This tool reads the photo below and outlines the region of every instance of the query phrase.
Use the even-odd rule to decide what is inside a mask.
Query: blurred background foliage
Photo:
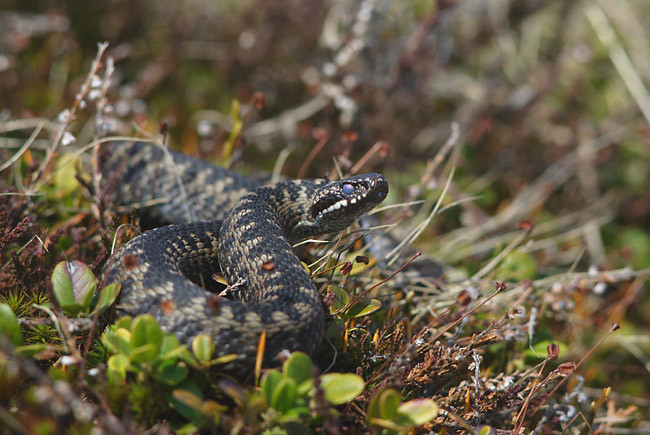
[[[351,155],[359,155],[379,139],[391,145],[391,165],[402,170],[431,157],[448,136],[451,121],[459,122],[465,146],[459,184],[481,179],[491,187],[479,201],[493,211],[557,160],[588,141],[611,134],[612,145],[588,157],[572,181],[544,205],[551,213],[590,202],[607,192],[616,190],[616,216],[619,223],[642,230],[648,226],[648,153],[644,135],[647,124],[630,89],[617,70],[588,15],[593,2],[535,1],[376,1],[359,41],[362,47],[345,59],[350,48],[359,2],[277,1],[188,1],[178,2],[122,1],[15,2],[5,0],[1,21],[0,95],[3,119],[32,116],[53,117],[72,102],[100,41],[107,41],[118,68],[113,79],[119,115],[145,116],[154,124],[167,120],[175,145],[192,149],[202,111],[216,110],[228,115],[233,98],[247,103],[256,92],[264,94],[265,107],[252,115],[259,120],[270,118],[322,94],[340,98],[288,132],[280,130],[251,143],[247,153],[251,159],[261,154],[273,157],[289,140],[304,143],[294,151],[294,163],[310,152],[310,127],[324,127],[334,139],[342,130],[355,130],[359,135]],[[644,2],[602,2],[600,12],[609,14],[609,26],[642,84],[648,77]],[[341,151],[342,145],[333,140],[328,152],[333,155]]]
[[[131,134],[136,127],[155,134],[163,120],[168,124],[172,147],[216,161],[226,142],[234,99],[252,114],[244,130],[244,147],[234,166],[272,170],[279,153],[291,151],[282,172],[294,177],[324,130],[328,144],[306,172],[316,178],[331,170],[333,157],[345,169],[381,140],[388,145],[387,156],[375,154],[364,168],[386,173],[390,180],[392,203],[408,197],[410,188],[419,183],[428,163],[452,134],[452,124],[457,122],[463,147],[446,203],[480,196],[436,217],[418,241],[417,247],[466,275],[474,272],[507,241],[480,246],[479,242],[515,229],[516,222],[530,219],[537,226],[548,224],[535,251],[511,257],[499,267],[496,277],[518,281],[560,274],[574,267],[582,271],[650,267],[650,98],[646,87],[650,80],[650,4],[643,0],[566,1],[562,0],[415,0],[409,1],[221,0],[155,1],[151,0],[43,1],[4,0],[0,6],[0,122],[37,117],[53,120],[73,103],[101,41],[106,41],[116,66],[109,93],[113,112],[104,119],[109,134]],[[603,352],[589,361],[586,378],[594,388],[609,386],[647,412],[650,399],[648,330],[650,303],[644,279],[630,297],[630,283],[612,285],[596,296],[587,288],[575,303],[589,302],[562,326],[595,329],[544,330],[582,353],[611,319],[621,321],[626,338],[622,347],[611,340]],[[80,146],[95,134],[83,110],[72,128]],[[15,140],[24,140],[31,131],[0,137],[0,162],[15,153]],[[491,220],[523,197],[531,199],[502,222]],[[255,94],[263,94],[264,106],[253,111]],[[460,234],[480,234],[465,244],[458,242]],[[2,191],[15,184],[8,176],[0,181]],[[425,187],[439,189],[444,177]],[[494,225],[481,233],[485,221]]]

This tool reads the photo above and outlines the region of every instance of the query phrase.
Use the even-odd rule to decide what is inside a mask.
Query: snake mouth
[[[342,220],[349,222],[378,205],[385,199],[388,193],[388,183],[383,175],[371,173],[352,177],[339,181],[333,182],[324,187],[316,196],[311,209],[313,219],[319,221]]]

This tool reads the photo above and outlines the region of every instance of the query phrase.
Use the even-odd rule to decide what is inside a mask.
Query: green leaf
[[[107,371],[109,379],[113,378],[114,381],[120,381],[125,379],[127,370],[129,366],[129,360],[127,355],[121,354],[111,356],[108,360],[107,365]]]
[[[266,373],[262,378],[260,385],[268,406],[271,406],[273,394],[274,391],[279,382],[285,377],[277,370],[271,370]]]
[[[271,406],[281,413],[284,414],[294,406],[297,396],[297,383],[291,378],[283,377],[278,383],[273,390],[271,401]]]
[[[147,346],[148,353],[141,355],[141,361],[152,361],[157,357],[160,350],[163,339],[163,333],[153,316],[149,314],[145,314],[136,317],[133,322],[131,330],[131,344],[134,349],[137,348]]]
[[[155,378],[170,386],[174,386],[179,384],[186,379],[189,371],[185,364],[174,360],[166,360],[157,366],[154,375]]]
[[[114,283],[107,286],[102,289],[99,296],[99,300],[94,310],[96,312],[100,314],[102,313],[115,302],[116,299],[120,292],[121,288],[120,284]]]
[[[392,420],[396,416],[399,405],[401,401],[400,394],[396,390],[392,389],[387,389],[382,391],[379,398],[379,410],[381,417],[387,419]]]
[[[130,355],[132,349],[131,342],[131,333],[127,329],[111,327],[107,332],[102,335],[102,343],[112,352],[118,354]]]
[[[297,419],[310,413],[310,408],[305,399],[298,394],[297,399],[293,407],[283,414],[285,418],[282,420],[288,420]]]
[[[300,352],[293,352],[283,365],[283,373],[295,380],[298,385],[303,383],[312,379],[312,375],[313,363],[307,354]]]
[[[490,426],[486,425],[484,426],[482,426],[478,432],[478,435],[496,435],[497,433],[496,429]]]
[[[434,419],[438,414],[438,406],[432,399],[416,399],[401,404],[397,409],[397,418],[395,419],[398,423],[410,426],[420,426]]]
[[[133,320],[131,316],[124,316],[120,318],[115,322],[115,327],[118,328],[123,328],[129,331],[131,330],[132,320]]]
[[[57,264],[52,274],[51,280],[53,292],[58,303],[65,311],[75,315],[81,310],[81,306],[76,302],[72,282],[67,271],[67,262],[64,261]]]
[[[67,262],[63,261],[57,264],[52,274],[52,281],[53,291],[60,306],[69,314],[73,316],[77,315],[82,311],[87,313],[95,293],[95,289],[97,281],[90,268],[80,261]]]
[[[201,410],[203,402],[203,397],[200,389],[193,381],[185,381],[176,389],[168,396],[170,403],[175,410],[185,418],[194,422],[201,422],[204,418],[203,414]]]
[[[373,427],[379,427],[389,430],[381,433],[386,433],[390,434],[397,433],[399,434],[408,432],[408,427],[399,425],[393,421],[374,417],[371,418],[368,418],[369,425]]]
[[[203,363],[208,363],[212,357],[214,350],[214,343],[212,338],[208,335],[204,334],[200,334],[195,337],[192,341],[191,348],[192,346],[192,351],[197,360]]]
[[[15,347],[23,344],[23,335],[18,320],[10,306],[4,303],[0,304],[0,333],[4,334],[7,338]]]
[[[181,359],[193,367],[199,368],[198,364],[194,356],[187,349],[185,345],[179,344],[178,339],[172,334],[164,334],[160,348],[159,353],[161,359],[166,360],[170,359],[172,360]]]
[[[46,343],[38,343],[34,344],[19,346],[14,349],[15,354],[21,357],[26,358],[31,358],[40,353],[54,347]]]
[[[333,292],[334,296],[330,310],[331,313],[334,314],[338,313],[346,307],[350,300],[349,294],[342,288],[338,286],[334,285],[327,285],[328,292]]]
[[[288,430],[284,427],[278,426],[276,426],[271,428],[264,430],[266,431],[261,432],[261,435],[289,435],[289,434]],[[305,433],[309,433],[308,430],[307,432],[303,432]]]
[[[523,355],[527,358],[534,360],[545,359],[547,356],[547,347],[551,344],[556,344],[560,348],[560,352],[564,352],[569,347],[564,343],[556,340],[550,339],[544,339],[532,344],[532,349],[528,345],[524,350]]]
[[[238,356],[237,354],[228,354],[217,357],[211,361],[210,360],[210,365],[217,365],[226,364],[235,360],[239,357]]]
[[[347,314],[350,318],[360,317],[368,315],[378,310],[381,306],[381,302],[376,299],[361,299],[355,304],[350,308]]]
[[[218,382],[218,386],[221,391],[231,399],[232,399],[239,408],[242,409],[249,406],[252,401],[249,402],[249,400],[243,387],[237,382],[233,380],[224,377]]]
[[[368,406],[367,417],[369,424],[374,419],[379,419],[392,420],[396,414],[401,400],[400,395],[396,390],[388,388],[380,391],[372,397]]]
[[[357,256],[358,257],[357,253],[353,253],[346,258],[352,263],[352,268],[350,272],[350,276],[355,276],[361,274],[374,267],[376,263],[376,259],[374,256],[366,257],[368,259],[368,263],[356,261]]]
[[[335,405],[346,403],[357,397],[365,389],[365,383],[361,377],[355,374],[349,373],[328,373],[320,377],[322,387],[325,393],[326,400]]]
[[[194,409],[199,409],[202,405],[202,400],[199,396],[192,392],[186,389],[179,388],[172,391],[172,397],[185,405],[190,407]]]
[[[79,191],[80,187],[79,182],[76,177],[80,166],[80,158],[70,153],[63,153],[55,162],[56,168],[53,172],[53,184],[54,188],[48,196],[52,197],[51,199],[57,203],[59,203],[67,196]]]
[[[177,357],[181,360],[185,362],[186,364],[194,369],[199,370],[203,368],[203,367],[198,361],[191,351],[190,352],[184,344],[177,349],[181,349],[177,351],[168,352],[170,353],[163,354],[162,359],[167,359],[171,357]]]
[[[179,356],[181,350],[185,349],[185,346],[180,345],[177,338],[172,334],[164,334],[161,343],[160,349],[160,353],[163,359],[165,359]]]
[[[335,317],[334,320],[327,329],[324,336],[333,341],[334,346],[338,348],[342,342],[342,335],[345,330],[345,323],[340,317]]]
[[[372,420],[381,418],[379,407],[379,399],[381,391],[374,394],[369,401],[366,413],[368,423],[372,425]]]
[[[142,363],[144,362],[152,364],[155,362],[158,356],[159,350],[153,343],[148,343],[137,347],[132,350],[129,356],[132,362]]]

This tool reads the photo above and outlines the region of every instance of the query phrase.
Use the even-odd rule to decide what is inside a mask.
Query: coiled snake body
[[[388,185],[384,177],[377,174],[358,175],[340,181],[318,180],[293,180],[260,187],[258,181],[183,155],[143,143],[124,144],[113,145],[103,169],[106,178],[118,178],[112,194],[120,203],[155,202],[149,214],[165,220],[178,223],[190,215],[199,221],[166,226],[147,231],[118,250],[109,261],[104,272],[105,282],[120,282],[122,287],[118,312],[125,315],[153,314],[163,329],[176,335],[180,342],[188,344],[198,334],[209,334],[215,342],[215,356],[237,354],[236,359],[224,367],[225,371],[240,375],[250,372],[254,363],[260,336],[266,332],[265,362],[272,362],[283,349],[315,353],[323,334],[324,316],[321,299],[309,275],[293,252],[292,244],[307,237],[341,231],[362,214],[379,204],[387,195]],[[213,274],[222,272],[229,285],[238,283],[233,295],[238,301],[220,297],[199,286],[213,281]]]

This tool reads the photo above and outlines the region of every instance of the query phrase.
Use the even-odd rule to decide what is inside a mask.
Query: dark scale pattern
[[[121,248],[111,257],[104,271],[106,282],[121,282],[122,288],[118,309],[120,314],[137,315],[150,312],[164,329],[175,334],[182,343],[190,344],[193,337],[200,333],[212,336],[216,345],[215,356],[236,353],[237,359],[222,369],[240,377],[249,373],[253,366],[261,333],[266,332],[265,363],[276,363],[276,357],[283,349],[298,350],[313,354],[318,347],[323,334],[324,316],[320,297],[309,276],[294,253],[291,244],[307,237],[343,230],[359,216],[380,203],[389,191],[385,177],[377,174],[367,174],[335,182],[324,180],[293,180],[258,188],[241,197],[245,185],[256,186],[256,181],[174,152],[173,157],[181,174],[189,198],[198,202],[191,205],[196,216],[203,218],[209,209],[211,221],[170,225],[146,232]],[[154,146],[142,144],[116,144],[104,169],[106,175],[119,168],[130,182],[119,182],[115,197],[122,203],[150,200],[175,191],[175,180],[161,154]],[[233,292],[237,300],[226,299],[209,292],[197,284],[211,281],[214,273],[221,271],[231,285],[241,279],[245,283]],[[183,218],[177,208],[169,217],[165,214],[175,207],[162,203],[155,206],[157,215],[172,221]],[[209,198],[215,192],[214,183],[220,186],[220,197]],[[205,186],[206,179],[214,185]]]
[[[224,219],[228,211],[232,209],[240,197],[261,185],[261,181],[211,164],[205,161],[193,158],[171,150],[166,150],[148,143],[137,142],[112,144],[109,148],[107,160],[103,165],[102,173],[109,174],[117,171],[117,181],[111,193],[114,201],[119,204],[137,206],[141,208],[149,202],[155,202],[155,205],[145,207],[147,212],[158,221],[168,223],[179,223],[188,222],[187,206],[191,209],[193,221],[206,221],[214,219]],[[186,202],[177,179],[182,182],[187,200]],[[171,158],[172,164],[166,154]]]

